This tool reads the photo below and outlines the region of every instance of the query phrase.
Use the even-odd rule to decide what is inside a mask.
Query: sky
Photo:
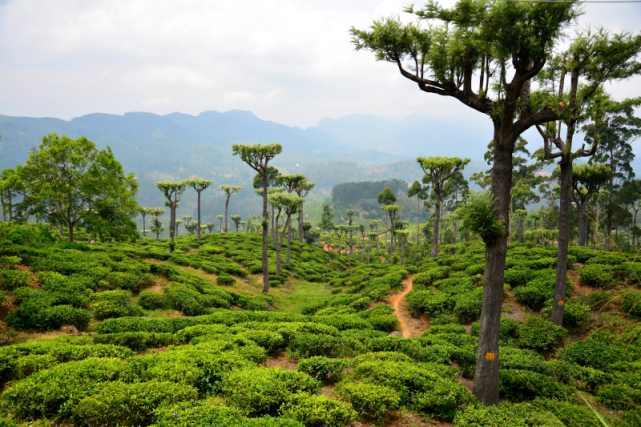
[[[366,29],[374,19],[400,13],[410,1],[392,0],[277,0],[172,0],[129,1],[109,0],[0,0],[0,114],[12,116],[71,118],[95,112],[118,114],[133,111],[144,111],[160,114],[179,112],[196,115],[205,110],[226,111],[232,109],[250,110],[260,118],[303,128],[315,125],[322,117],[337,118],[354,113],[400,118],[416,113],[438,117],[479,119],[479,115],[453,100],[421,92],[416,85],[401,77],[393,64],[375,61],[371,52],[355,52],[350,40],[349,28]],[[577,27],[602,25],[616,31],[641,31],[641,3],[620,4],[586,4]],[[609,87],[616,99],[641,95],[641,77]],[[455,0],[446,0],[441,5],[451,5]]]

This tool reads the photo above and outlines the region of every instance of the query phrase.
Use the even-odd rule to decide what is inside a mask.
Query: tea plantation
[[[483,288],[484,246],[479,241],[441,247],[441,254],[433,260],[419,256],[416,247],[408,248],[408,265],[388,264],[381,250],[372,250],[372,264],[362,263],[360,253],[350,257],[292,241],[290,266],[283,249],[281,275],[276,275],[275,251],[270,250],[270,294],[262,295],[261,235],[249,233],[218,234],[177,238],[177,250],[169,255],[167,242],[147,239],[130,244],[97,243],[89,245],[62,241],[46,226],[0,223],[0,279],[3,318],[0,362],[2,426],[31,425],[124,426],[347,426],[400,425],[509,426],[641,426],[641,293],[638,289],[641,265],[623,254],[571,246],[564,329],[548,321],[555,280],[556,248],[528,244],[511,246],[507,257],[504,314],[501,323],[500,384],[503,403],[488,408],[476,402],[469,389],[475,368]],[[386,299],[410,284],[413,288],[406,298],[408,311],[415,316],[429,319],[429,327],[413,339],[393,334],[402,327]]]

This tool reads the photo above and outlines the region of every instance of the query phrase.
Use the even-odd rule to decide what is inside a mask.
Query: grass
[[[291,313],[300,313],[303,306],[318,299],[330,296],[331,294],[330,290],[326,289],[327,283],[314,283],[297,280],[293,280],[292,283],[293,288],[289,287],[279,287],[270,289],[270,295],[274,296],[276,308],[280,311]]]

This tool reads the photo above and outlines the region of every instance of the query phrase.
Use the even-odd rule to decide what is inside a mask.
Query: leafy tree
[[[269,174],[269,161],[282,152],[282,146],[276,143],[265,145],[257,144],[253,145],[235,144],[232,147],[234,155],[239,155],[242,161],[246,163],[260,175],[262,176],[263,182],[263,219],[262,223],[263,233],[262,249],[263,283],[263,293],[267,293],[269,289],[268,250],[268,212],[267,208],[268,196],[267,191],[270,177]]]
[[[3,220],[7,222],[7,213],[9,213],[9,221],[13,221],[13,199],[16,195],[15,186],[13,181],[14,179],[13,177],[15,173],[14,169],[9,168],[1,171],[0,178],[0,203],[2,203],[3,215]]]
[[[172,253],[175,248],[175,241],[174,239],[177,232],[176,225],[177,221],[176,216],[176,210],[178,206],[178,203],[182,196],[188,183],[184,180],[179,182],[175,182],[166,180],[164,181],[160,181],[156,183],[157,188],[161,191],[167,200],[164,204],[170,208],[169,230],[171,242],[170,240],[169,252]]]
[[[371,220],[369,224],[370,228],[371,231],[375,231],[377,229],[381,222],[381,220]],[[377,249],[380,249],[380,243],[377,238]],[[377,236],[378,238],[378,233]]]
[[[370,257],[371,245],[373,240],[377,240],[378,234],[374,232],[370,232],[369,234],[368,232],[368,266],[370,263]]]
[[[331,233],[331,231],[335,225],[333,221],[334,214],[331,212],[331,208],[326,204],[324,204],[320,222],[319,224],[319,228],[324,231]]]
[[[405,258],[405,245],[407,241],[409,235],[409,231],[407,230],[399,230],[395,232],[398,237],[401,250],[401,254],[400,258],[401,262],[401,265],[404,265],[406,261]]]
[[[437,252],[440,220],[444,189],[444,185],[459,171],[461,170],[469,163],[470,159],[466,159],[442,157],[430,157],[426,158],[420,157],[417,160],[425,175],[424,181],[428,179],[432,187],[432,191],[435,201],[434,225],[432,242],[431,257],[435,259]]]
[[[622,80],[641,73],[641,63],[635,60],[641,49],[641,35],[635,37],[629,34],[610,35],[607,31],[601,30],[595,33],[589,29],[578,33],[568,50],[550,61],[544,72],[540,77],[541,82],[554,89],[558,88],[558,98],[547,100],[547,108],[555,108],[559,111],[558,124],[549,120],[544,130],[539,123],[536,127],[544,141],[544,155],[546,160],[559,159],[560,178],[559,237],[558,244],[557,273],[553,304],[551,314],[551,321],[558,326],[562,326],[565,304],[568,248],[570,235],[570,222],[572,195],[572,170],[574,158],[589,157],[595,154],[599,143],[599,129],[602,124],[603,112],[612,108],[609,96],[602,91],[603,84],[609,81]],[[592,145],[586,149],[584,144],[579,150],[573,150],[573,137],[580,123],[589,119],[594,120]],[[570,74],[569,93],[565,92],[564,82],[566,73]],[[561,128],[564,123],[566,127],[565,142],[561,137]],[[558,151],[552,152],[552,143]],[[584,81],[583,85],[579,85],[580,80]]]
[[[176,220],[175,221],[175,231],[176,235],[179,235],[178,231],[181,224],[183,224],[183,220],[178,219]]]
[[[417,84],[420,89],[427,93],[453,97],[465,105],[491,118],[494,129],[494,139],[496,146],[492,176],[493,202],[496,206],[493,215],[507,226],[512,172],[512,155],[516,139],[531,126],[558,119],[560,112],[547,106],[541,108],[540,97],[530,97],[530,82],[543,68],[554,46],[577,15],[578,4],[571,2],[471,2],[459,0],[452,9],[443,8],[436,2],[428,2],[423,10],[416,11],[410,6],[405,11],[416,14],[419,19],[435,21],[432,25],[421,27],[414,22],[406,23],[395,17],[375,21],[370,30],[363,31],[352,28],[353,42],[358,50],[371,50],[378,60],[393,63],[404,77]],[[486,264],[482,314],[480,321],[479,343],[473,391],[478,400],[487,405],[497,403],[499,396],[498,370],[499,362],[499,323],[503,294],[504,275],[507,250],[507,237],[500,234],[491,241],[486,241]],[[475,76],[480,73],[478,93],[474,93]],[[513,68],[510,72],[508,79],[508,64]],[[489,85],[491,76],[495,84]]]
[[[600,189],[603,185],[607,183],[610,177],[610,168],[602,164],[581,164],[583,165],[573,166],[572,175],[573,198],[579,218],[578,246],[587,246],[588,223],[586,211],[587,207],[593,198],[597,196]]]
[[[592,164],[607,164],[611,170],[608,182],[603,190],[607,190],[607,198],[602,201],[605,210],[606,220],[605,224],[606,244],[606,249],[610,249],[610,241],[615,212],[618,208],[617,193],[622,187],[624,183],[635,177],[631,164],[635,156],[631,143],[641,135],[641,118],[635,116],[635,106],[639,105],[640,98],[618,102],[608,101],[608,109],[600,111],[600,121],[595,127],[595,123],[588,123],[583,129],[586,133],[585,139],[588,144],[594,145],[595,134],[598,141],[596,152],[588,162]]]
[[[235,225],[236,230],[237,234],[238,232],[239,225],[241,221],[241,216],[239,215],[232,215],[231,218]]]
[[[230,199],[233,194],[241,191],[243,187],[226,185],[220,185],[219,190],[224,192],[226,196],[225,211],[225,216],[224,214],[225,219],[224,232],[227,233],[228,231],[228,224],[227,220],[228,216],[228,208]]]
[[[307,181],[307,179],[303,179],[295,189],[297,196],[304,198],[308,196],[310,191],[314,188],[315,184]],[[298,225],[299,237],[299,241],[303,243],[304,235],[304,215],[303,211],[304,207],[304,201],[300,208],[298,217],[299,227]]]
[[[146,227],[145,218],[151,208],[141,207],[140,208],[139,206],[138,211],[142,217],[143,221],[143,228],[142,232],[143,234],[143,238],[146,238]]]
[[[524,229],[524,221],[528,214],[527,210],[523,209],[518,209],[514,212],[519,220],[519,243],[520,245],[523,241]]]
[[[350,228],[348,229],[350,233],[350,240],[349,244],[350,248],[349,256],[352,257],[353,253],[352,251],[353,247],[353,233],[354,229],[352,227],[353,221],[353,217],[355,212],[354,209],[348,209],[346,213],[348,217],[348,225]]]
[[[536,212],[529,214],[530,218],[534,221],[534,228],[536,231],[537,227],[537,223],[541,218],[541,214],[537,212]]]
[[[421,200],[427,199],[428,195],[428,188],[424,188],[416,179],[409,190],[407,194],[408,198],[416,197],[417,201],[417,246],[421,245],[420,244],[420,204]]]
[[[278,219],[283,212],[287,217],[280,236],[277,235],[276,244],[276,274],[280,276],[281,266],[281,259],[280,255],[284,236],[286,232],[288,236],[287,258],[286,263],[290,266],[291,238],[291,217],[298,209],[303,200],[304,199],[288,193],[276,193],[269,196],[269,201],[277,209],[277,217]]]
[[[43,202],[60,221],[65,223],[69,230],[68,241],[73,242],[74,227],[79,223],[90,224],[97,228],[110,224],[115,227],[110,233],[115,239],[137,236],[136,226],[132,219],[136,214],[138,208],[135,198],[138,186],[132,173],[125,175],[122,166],[115,158],[110,148],[98,151],[94,143],[84,137],[75,140],[65,136],[60,137],[54,133],[43,137],[41,146],[29,152],[29,158],[21,169],[20,183],[32,197],[31,202]]]
[[[469,182],[464,178],[463,173],[459,170],[448,180],[443,187],[443,195],[444,205],[447,210],[452,212],[459,208],[462,205],[464,198],[469,191]]]
[[[224,218],[224,216],[222,215],[217,215],[217,219],[219,220],[220,224],[219,232],[222,233],[223,231],[222,226],[222,222]]]
[[[205,224],[205,228],[209,231],[210,234],[214,232],[215,227],[215,223],[211,222],[209,222]]]
[[[198,233],[198,240],[201,241],[201,193],[206,189],[210,187],[213,182],[202,178],[197,178],[188,180],[188,185],[194,189],[197,193],[197,209],[198,221],[197,219],[198,227],[197,226]]]
[[[360,233],[361,233],[362,237],[362,241],[361,250],[362,258],[361,262],[364,262],[364,253],[365,249],[364,240],[365,234],[364,236],[365,230],[365,226],[362,224],[358,224],[357,228]]]
[[[390,255],[393,255],[394,251],[394,241],[395,233],[393,225],[396,219],[397,215],[404,207],[397,205],[386,205],[381,207],[382,210],[386,211],[389,217],[390,223],[392,226],[390,227],[391,233],[391,240]]]
[[[150,212],[152,219],[150,224],[150,228],[153,233],[156,234],[156,240],[159,241],[159,235],[164,231],[164,227],[162,227],[162,221],[160,221],[159,216],[165,213],[165,210],[161,208],[153,208],[156,209],[154,212]]]
[[[379,205],[385,205],[385,206],[394,204],[397,200],[395,193],[389,187],[385,187],[377,197],[377,201]]]

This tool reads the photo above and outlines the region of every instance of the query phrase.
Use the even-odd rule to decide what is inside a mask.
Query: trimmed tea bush
[[[371,384],[359,382],[343,382],[338,386],[337,391],[349,401],[362,419],[372,419],[382,421],[391,411],[395,411],[400,407],[401,401],[400,395],[393,389],[382,385]]]
[[[515,402],[525,401],[537,397],[543,397],[560,399],[564,400],[572,396],[575,393],[570,388],[558,383],[555,378],[530,371],[521,371],[517,370],[501,369],[499,373],[500,391],[501,395],[510,399]]]
[[[549,320],[537,317],[529,317],[524,324],[519,327],[519,346],[541,351],[549,349],[557,345],[567,334],[566,330],[556,325]]]
[[[322,427],[340,427],[348,425],[356,417],[356,413],[349,404],[329,399],[325,396],[300,392],[290,396],[285,404],[280,411],[283,416],[302,422],[305,426]]]
[[[352,359],[329,358],[321,356],[312,357],[300,360],[297,366],[296,370],[306,373],[312,377],[324,383],[329,384],[337,382],[343,378],[345,370],[353,365]]]

